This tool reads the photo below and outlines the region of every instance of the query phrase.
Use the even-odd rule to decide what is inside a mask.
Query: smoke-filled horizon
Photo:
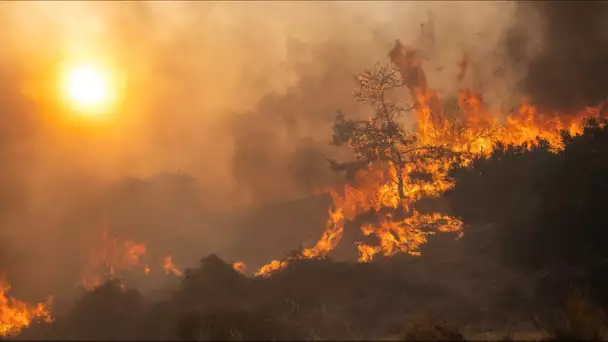
[[[547,104],[546,96],[537,89],[546,78],[539,66],[561,53],[550,33],[560,12],[547,5],[543,7],[525,6],[511,2],[301,2],[78,3],[2,3],[0,14],[7,27],[0,36],[3,40],[0,92],[2,106],[0,132],[0,231],[4,254],[0,258],[16,290],[38,298],[78,280],[84,241],[104,227],[121,236],[145,243],[160,253],[182,253],[181,260],[188,263],[210,252],[224,252],[234,259],[249,253],[242,247],[246,240],[251,248],[278,248],[320,233],[323,227],[301,222],[302,231],[295,233],[285,225],[290,216],[273,225],[272,213],[255,220],[244,214],[246,209],[305,197],[341,179],[327,168],[326,157],[342,153],[328,145],[336,109],[358,117],[370,114],[352,98],[353,77],[375,63],[388,63],[388,53],[397,40],[421,51],[430,85],[447,97],[456,95],[459,64],[465,59],[470,66],[465,85],[481,89],[488,103],[508,111],[524,94]],[[125,78],[125,90],[119,107],[107,122],[96,125],[71,116],[56,97],[57,68],[65,59],[101,58]],[[261,243],[265,234],[282,236],[275,245]],[[244,236],[258,236],[260,247]],[[581,99],[598,100],[594,93]],[[605,38],[599,33],[592,41]],[[274,249],[267,254],[284,253]]]

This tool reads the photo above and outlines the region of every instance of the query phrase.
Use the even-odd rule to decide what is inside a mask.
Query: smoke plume
[[[310,205],[293,205],[283,222],[268,214],[261,222],[246,219],[262,205],[265,213],[279,211],[280,203],[310,196],[312,192],[340,180],[328,170],[325,157],[347,152],[329,148],[331,124],[337,109],[354,116],[367,116],[369,109],[356,104],[352,97],[353,77],[376,62],[388,63],[387,54],[397,39],[422,52],[429,83],[445,97],[453,96],[458,88],[459,63],[465,56],[472,69],[461,82],[486,89],[488,101],[508,102],[522,73],[496,70],[504,67],[506,31],[515,24],[516,3],[496,2],[261,3],[211,2],[157,3],[12,3],[1,4],[0,15],[7,28],[0,35],[3,42],[0,72],[0,232],[5,248],[9,280],[22,295],[40,300],[46,294],[69,290],[77,283],[83,261],[80,255],[88,240],[103,227],[119,237],[149,244],[148,251],[173,252],[177,263],[187,266],[209,252],[232,251],[234,258],[252,253],[264,244],[249,238],[245,246],[242,231],[255,231],[257,236],[282,231],[286,237],[274,246],[264,246],[272,256],[285,252],[286,244],[296,245],[302,235],[317,238],[323,226],[301,221],[303,232],[291,233],[288,217],[307,217]],[[117,112],[107,124],[92,125],[71,115],[57,93],[58,64],[78,58],[99,58],[123,74],[127,87]],[[531,66],[528,78],[544,77]],[[319,217],[325,216],[326,206],[319,206]],[[532,86],[529,93],[541,99]]]
[[[520,38],[511,44],[510,55],[516,64],[522,62],[521,45],[534,43],[538,45],[537,51],[526,63],[526,73],[521,82],[521,88],[535,104],[542,108],[561,110],[569,110],[589,106],[595,106],[606,99],[608,92],[608,67],[605,62],[608,58],[608,26],[605,19],[608,12],[608,5],[604,2],[578,1],[558,1],[554,2],[519,3],[520,12],[525,13],[535,12],[535,16],[529,15],[511,30],[511,35]],[[540,19],[540,37],[535,37],[531,28],[538,24],[532,22]]]

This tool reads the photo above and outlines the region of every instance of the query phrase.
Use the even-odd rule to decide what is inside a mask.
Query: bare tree
[[[389,164],[396,170],[395,174],[399,197],[402,202],[406,199],[405,190],[404,169],[408,163],[412,162],[415,152],[422,150],[433,151],[438,149],[431,146],[420,146],[415,133],[405,131],[403,125],[397,120],[411,111],[413,107],[404,107],[387,98],[387,91],[406,86],[398,76],[395,66],[391,64],[385,66],[376,65],[356,78],[359,87],[354,92],[354,96],[359,103],[370,105],[374,112],[374,116],[367,120],[354,120],[346,118],[343,113],[338,113],[333,129],[334,131],[332,144],[337,146],[348,144],[353,150],[355,157],[355,161],[341,162],[330,159],[330,166],[337,171],[346,171],[347,176],[353,176],[357,171],[380,164],[385,166]]]

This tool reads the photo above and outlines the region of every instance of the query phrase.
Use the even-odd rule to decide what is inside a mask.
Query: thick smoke
[[[369,109],[354,103],[352,95],[353,77],[375,63],[388,63],[387,54],[397,38],[420,51],[424,57],[431,85],[441,91],[446,97],[454,96],[461,85],[457,83],[458,64],[465,55],[476,68],[469,81],[470,85],[485,89],[490,100],[505,94],[504,79],[496,79],[494,71],[504,61],[500,57],[502,36],[511,19],[510,15],[515,6],[509,4],[495,5],[462,2],[458,4],[392,4],[382,3],[377,6],[353,5],[353,9],[366,11],[367,15],[352,15],[360,21],[360,25],[352,26],[350,22],[341,23],[343,14],[333,16],[329,24],[322,20],[322,24],[330,27],[313,49],[306,41],[290,38],[286,45],[286,58],[288,65],[293,65],[298,80],[279,94],[273,93],[262,97],[252,111],[235,117],[233,126],[236,145],[232,164],[238,187],[246,197],[255,202],[261,200],[274,200],[307,195],[313,190],[328,186],[338,179],[328,169],[325,157],[340,152],[329,147],[332,121],[337,109],[353,117],[369,115]],[[330,13],[346,8],[327,5]],[[311,12],[310,21],[319,19],[317,12]],[[492,26],[488,20],[492,16]]]
[[[527,72],[521,83],[521,89],[540,107],[549,109],[566,110],[578,109],[585,106],[595,106],[606,99],[608,92],[608,27],[606,20],[608,13],[608,4],[600,1],[546,1],[548,2],[520,3],[520,12],[524,14],[535,11],[535,16],[528,16],[512,29],[511,35],[519,37],[510,46],[512,60],[517,64],[523,61],[527,67]],[[538,45],[538,51],[529,61],[522,57],[521,46],[533,42]],[[540,18],[541,28],[540,41],[536,41],[535,34],[531,29]]]
[[[3,45],[0,87],[0,232],[10,261],[7,274],[16,291],[39,300],[47,294],[74,288],[82,264],[80,257],[84,242],[105,226],[115,235],[150,244],[150,250],[175,253],[177,262],[187,266],[209,252],[232,251],[231,258],[254,253],[263,241],[241,238],[245,229],[258,238],[268,232],[283,232],[277,245],[264,245],[269,255],[280,255],[303,238],[317,238],[323,225],[305,220],[312,205],[292,205],[279,223],[270,203],[299,199],[340,179],[329,171],[324,157],[343,153],[327,146],[336,109],[355,116],[369,114],[352,100],[353,76],[376,62],[385,63],[396,39],[423,50],[430,83],[449,95],[457,88],[458,64],[465,54],[476,69],[467,81],[494,91],[497,99],[508,92],[494,76],[505,31],[513,22],[513,3],[473,2],[441,3],[402,2],[356,3],[234,3],[196,2],[174,3],[3,3],[0,13],[7,27],[0,35]],[[90,125],[71,115],[57,96],[57,67],[63,60],[80,57],[101,59],[125,74],[127,89],[118,112],[106,125]],[[263,219],[250,221],[247,215],[265,204]],[[297,234],[289,222],[291,217],[302,217]],[[327,206],[318,206],[321,222]]]

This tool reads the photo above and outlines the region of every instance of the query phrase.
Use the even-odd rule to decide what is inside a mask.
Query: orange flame
[[[163,259],[163,263],[162,266],[166,274],[171,275],[171,274],[177,276],[183,276],[183,272],[179,269],[177,267],[173,262],[171,253]]]
[[[339,208],[332,209],[329,212],[329,218],[327,222],[326,229],[320,239],[313,248],[305,249],[302,252],[302,256],[306,258],[312,258],[324,256],[338,245],[343,235],[344,217],[343,209]]]
[[[257,276],[265,276],[270,274],[275,271],[285,267],[289,264],[286,261],[274,260],[270,262],[270,263],[263,266],[254,274]]]
[[[24,328],[30,325],[32,321],[37,320],[47,323],[52,323],[52,318],[50,312],[50,306],[52,302],[52,296],[44,303],[39,303],[35,306],[31,306],[25,302],[14,298],[8,297],[7,293],[11,288],[10,284],[0,279],[0,336],[7,336],[17,334]]]
[[[360,255],[359,261],[364,262],[371,261],[376,253],[382,252],[384,256],[391,256],[399,252],[407,253],[416,256],[421,254],[415,250],[427,242],[427,236],[436,232],[422,230],[426,227],[433,226],[438,226],[438,230],[442,232],[452,232],[461,230],[462,222],[454,218],[436,213],[430,214],[421,214],[414,210],[412,216],[400,221],[395,221],[385,218],[382,220],[379,226],[369,225],[365,225],[360,228],[366,236],[373,235],[377,236],[380,242],[380,246],[371,246],[363,244],[358,244]]]
[[[463,222],[455,218],[435,213],[423,214],[411,209],[413,203],[425,197],[437,197],[454,186],[454,181],[447,175],[454,164],[466,166],[475,158],[488,155],[500,144],[532,147],[538,144],[538,139],[546,140],[552,152],[563,149],[561,132],[566,131],[572,135],[581,134],[587,117],[603,117],[598,108],[586,108],[578,113],[542,113],[524,99],[516,111],[505,115],[486,107],[480,93],[472,89],[461,89],[458,95],[457,107],[453,112],[445,109],[437,91],[430,88],[421,61],[414,52],[406,49],[399,43],[389,54],[414,102],[416,147],[404,166],[399,167],[388,162],[376,162],[367,169],[357,172],[354,183],[345,185],[340,195],[334,190],[329,191],[333,198],[333,204],[330,210],[325,232],[313,248],[303,250],[298,257],[307,258],[325,256],[336,247],[342,237],[345,220],[355,220],[360,213],[376,212],[377,223],[363,225],[361,229],[364,235],[377,237],[379,243],[375,246],[357,243],[360,263],[370,261],[377,253],[389,257],[399,252],[419,256],[418,248],[427,242],[427,236],[439,232],[459,232],[458,237],[462,236]],[[275,260],[258,270],[255,275],[265,275],[288,265],[288,261]],[[461,83],[469,67],[466,57],[461,64],[457,81]],[[443,155],[429,155],[427,147],[450,152]],[[386,213],[386,209],[402,209],[401,214]],[[404,193],[400,194],[397,180],[402,180]],[[417,174],[429,176],[420,178]]]
[[[99,285],[105,280],[113,278],[118,275],[121,271],[133,269],[141,269],[145,274],[149,274],[149,268],[140,260],[147,250],[145,243],[135,243],[129,239],[121,242],[115,237],[110,236],[107,229],[102,229],[100,237],[89,251],[87,255],[88,263],[83,277],[82,284],[86,289],[91,289]]]
[[[234,269],[240,273],[244,275],[247,270],[247,267],[245,263],[243,262],[237,261],[239,262],[234,262],[232,266],[233,266],[233,270]]]
[[[312,248],[304,249],[299,257],[311,259],[312,258],[323,257],[325,256],[338,245],[343,235],[344,223],[344,209],[337,206],[329,209],[329,217],[326,224],[326,228],[320,240]],[[288,261],[273,260],[272,262],[261,267],[255,274],[257,276],[263,276],[271,273],[288,265]],[[338,195],[333,191],[329,193],[334,197],[334,201],[339,201]]]

